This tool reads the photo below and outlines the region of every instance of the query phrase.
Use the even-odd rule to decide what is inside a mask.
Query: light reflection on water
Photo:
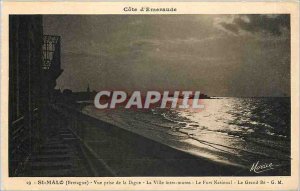
[[[184,125],[176,130],[186,134],[192,139],[204,144],[200,147],[206,147],[209,153],[214,153],[210,156],[216,160],[225,159],[228,154],[228,160],[234,163],[249,163],[249,161],[254,160],[258,157],[267,158],[287,159],[290,155],[290,104],[289,99],[285,98],[229,98],[227,99],[210,99],[204,100],[205,109],[201,111],[193,111],[192,109],[164,111],[169,114],[162,114],[169,120],[173,120]],[[191,152],[204,152],[191,146]],[[215,151],[210,151],[210,149]]]
[[[116,125],[175,148],[217,161],[238,165],[247,166],[258,160],[270,160],[276,163],[284,161],[290,162],[290,98],[223,98],[221,99],[210,99],[202,100],[205,106],[205,110],[179,109],[152,109],[151,113],[149,111],[118,109],[102,112],[96,109],[91,105],[84,108],[83,112]]]

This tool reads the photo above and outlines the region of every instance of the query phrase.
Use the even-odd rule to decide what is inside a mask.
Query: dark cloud
[[[281,35],[283,30],[290,30],[290,19],[289,15],[281,14],[283,15],[247,15],[239,16],[234,19],[232,23],[228,23],[224,22],[220,23],[224,28],[236,34],[241,30],[247,31],[251,33],[256,33],[265,32],[269,33],[273,35],[279,36]]]
[[[289,17],[284,15],[154,15],[48,15],[44,17],[44,33],[61,35],[62,67],[64,71],[57,81],[57,88],[63,89],[67,88],[76,91],[86,90],[88,83],[90,88],[97,91],[111,89],[131,91],[138,90],[144,91],[151,90],[199,90],[213,96],[276,96],[289,95],[290,89],[290,46],[289,33],[286,29],[289,25]],[[236,35],[228,35],[230,30]],[[248,35],[244,31],[249,31],[253,35]],[[268,35],[262,35],[265,31]]]
[[[228,30],[236,34],[240,33],[239,32],[239,29],[237,25],[236,24],[221,22],[223,23],[220,23],[221,26],[227,30]]]

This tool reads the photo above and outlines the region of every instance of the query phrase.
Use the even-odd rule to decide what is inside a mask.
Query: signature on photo
[[[256,161],[258,162],[253,163],[250,169],[250,172],[253,172],[258,174],[264,172],[275,169],[275,167],[277,167],[280,165],[275,165],[272,163],[260,163],[260,161]]]

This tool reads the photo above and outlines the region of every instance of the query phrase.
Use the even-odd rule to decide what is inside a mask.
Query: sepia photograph
[[[65,14],[9,14],[9,66],[8,159],[9,177],[200,177],[291,176],[291,106],[291,14],[174,14],[128,15],[106,14],[99,15]],[[127,12],[135,9],[129,7],[125,8]],[[168,7],[165,11],[174,10]]]

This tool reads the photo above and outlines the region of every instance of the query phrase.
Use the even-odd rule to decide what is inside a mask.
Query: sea
[[[201,103],[205,106],[202,110],[184,109],[169,109],[153,108],[148,110],[128,109],[121,108],[108,110],[100,110],[95,108],[92,103],[87,105],[81,110],[86,114],[120,127],[171,147],[191,154],[221,163],[239,166],[248,167],[257,162],[257,161],[276,164],[290,168],[291,146],[291,105],[290,98],[237,98],[220,97],[212,99],[203,99]]]

